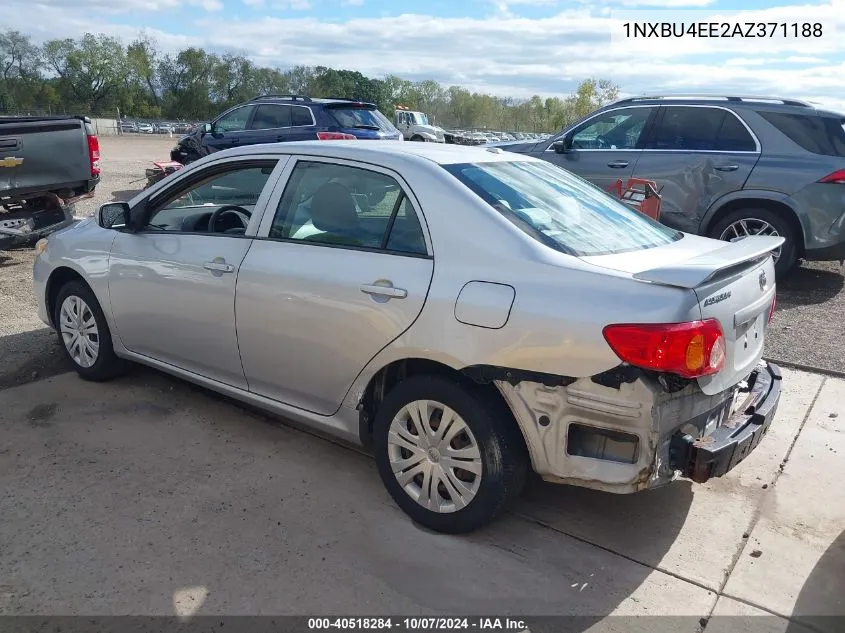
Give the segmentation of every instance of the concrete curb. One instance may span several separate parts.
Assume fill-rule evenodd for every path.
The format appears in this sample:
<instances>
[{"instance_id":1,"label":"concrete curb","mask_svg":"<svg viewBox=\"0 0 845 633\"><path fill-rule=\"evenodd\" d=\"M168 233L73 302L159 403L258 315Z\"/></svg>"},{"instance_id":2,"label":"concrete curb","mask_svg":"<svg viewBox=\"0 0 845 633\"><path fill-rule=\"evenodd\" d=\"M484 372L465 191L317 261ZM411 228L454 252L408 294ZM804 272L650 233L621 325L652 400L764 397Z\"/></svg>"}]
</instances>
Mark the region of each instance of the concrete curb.
<instances>
[{"instance_id":1,"label":"concrete curb","mask_svg":"<svg viewBox=\"0 0 845 633\"><path fill-rule=\"evenodd\" d=\"M838 378L845 378L845 372L821 368L809 365L774 358L764 357L764 360L771 362L781 367L813 373Z\"/></svg>"}]
</instances>

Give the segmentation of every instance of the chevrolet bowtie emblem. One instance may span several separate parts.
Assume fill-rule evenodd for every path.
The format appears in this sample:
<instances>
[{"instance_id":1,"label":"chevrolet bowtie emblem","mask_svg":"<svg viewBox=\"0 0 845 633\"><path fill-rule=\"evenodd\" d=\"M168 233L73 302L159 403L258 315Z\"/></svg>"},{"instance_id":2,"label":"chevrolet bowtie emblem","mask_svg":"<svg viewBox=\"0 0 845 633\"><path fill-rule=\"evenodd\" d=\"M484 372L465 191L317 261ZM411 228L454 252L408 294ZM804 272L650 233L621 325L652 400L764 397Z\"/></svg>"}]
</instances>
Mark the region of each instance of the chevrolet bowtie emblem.
<instances>
[{"instance_id":1,"label":"chevrolet bowtie emblem","mask_svg":"<svg viewBox=\"0 0 845 633\"><path fill-rule=\"evenodd\" d=\"M24 161L24 159L11 156L0 159L0 167L7 168L13 168L21 165Z\"/></svg>"}]
</instances>

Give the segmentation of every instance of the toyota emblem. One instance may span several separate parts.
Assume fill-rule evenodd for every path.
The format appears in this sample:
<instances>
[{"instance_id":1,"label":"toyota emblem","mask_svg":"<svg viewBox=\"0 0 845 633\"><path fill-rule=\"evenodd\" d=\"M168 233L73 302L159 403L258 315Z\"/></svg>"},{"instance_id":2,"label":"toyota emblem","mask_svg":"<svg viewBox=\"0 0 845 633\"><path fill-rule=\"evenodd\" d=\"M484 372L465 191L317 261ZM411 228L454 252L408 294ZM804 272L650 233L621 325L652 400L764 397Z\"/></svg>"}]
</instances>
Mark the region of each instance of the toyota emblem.
<instances>
[{"instance_id":1,"label":"toyota emblem","mask_svg":"<svg viewBox=\"0 0 845 633\"><path fill-rule=\"evenodd\" d=\"M761 271L759 277L759 285L761 290L765 290L767 283L767 277L765 271Z\"/></svg>"}]
</instances>

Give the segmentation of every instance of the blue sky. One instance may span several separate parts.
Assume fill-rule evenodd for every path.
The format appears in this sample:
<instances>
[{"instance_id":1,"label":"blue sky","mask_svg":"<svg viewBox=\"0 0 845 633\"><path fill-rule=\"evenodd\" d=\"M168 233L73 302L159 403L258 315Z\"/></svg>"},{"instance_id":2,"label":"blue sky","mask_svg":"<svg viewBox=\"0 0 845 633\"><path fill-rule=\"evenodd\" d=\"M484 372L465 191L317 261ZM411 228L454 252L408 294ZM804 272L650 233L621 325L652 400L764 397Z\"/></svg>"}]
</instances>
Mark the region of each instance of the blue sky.
<instances>
[{"instance_id":1,"label":"blue sky","mask_svg":"<svg viewBox=\"0 0 845 633\"><path fill-rule=\"evenodd\" d=\"M585 77L609 78L619 84L624 95L685 91L773 95L806 98L845 112L845 0L425 0L4 0L0 5L0 25L29 33L38 41L51 37L75 37L86 31L108 33L129 41L143 28L166 53L192 44L213 51L236 51L267 65L317 64L356 70L377 77L392 73L415 80L428 78L473 89L519 97L568 94ZM729 21L789 24L809 22L822 24L822 37L717 38L625 39L622 23L630 19L679 22ZM742 15L726 13L743 8Z\"/></svg>"}]
</instances>

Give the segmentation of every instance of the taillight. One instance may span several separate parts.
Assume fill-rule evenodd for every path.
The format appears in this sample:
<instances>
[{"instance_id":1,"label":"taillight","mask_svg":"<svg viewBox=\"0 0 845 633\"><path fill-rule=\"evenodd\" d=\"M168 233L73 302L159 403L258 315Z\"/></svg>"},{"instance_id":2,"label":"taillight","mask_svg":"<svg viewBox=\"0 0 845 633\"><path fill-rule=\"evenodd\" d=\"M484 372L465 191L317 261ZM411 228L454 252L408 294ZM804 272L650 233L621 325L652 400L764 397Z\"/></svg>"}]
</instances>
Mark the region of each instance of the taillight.
<instances>
[{"instance_id":1,"label":"taillight","mask_svg":"<svg viewBox=\"0 0 845 633\"><path fill-rule=\"evenodd\" d=\"M604 328L603 335L614 352L624 361L632 365L659 372L673 373L690 379L716 373L723 368L725 360L725 338L719 322L713 318L701 321L666 324L625 324L609 325Z\"/></svg>"},{"instance_id":2,"label":"taillight","mask_svg":"<svg viewBox=\"0 0 845 633\"><path fill-rule=\"evenodd\" d=\"M317 132L318 140L356 140L355 136L351 134L342 133L334 132Z\"/></svg>"},{"instance_id":3,"label":"taillight","mask_svg":"<svg viewBox=\"0 0 845 633\"><path fill-rule=\"evenodd\" d=\"M845 184L845 169L840 169L824 177L817 182L824 183Z\"/></svg>"},{"instance_id":4,"label":"taillight","mask_svg":"<svg viewBox=\"0 0 845 633\"><path fill-rule=\"evenodd\" d=\"M774 295L772 301L768 317L768 323L771 323L772 321L776 306L777 301L776 299L776 295Z\"/></svg>"},{"instance_id":5,"label":"taillight","mask_svg":"<svg viewBox=\"0 0 845 633\"><path fill-rule=\"evenodd\" d=\"M98 137L95 135L91 134L87 136L89 159L92 177L96 177L100 175L101 171L100 166L100 151Z\"/></svg>"}]
</instances>

